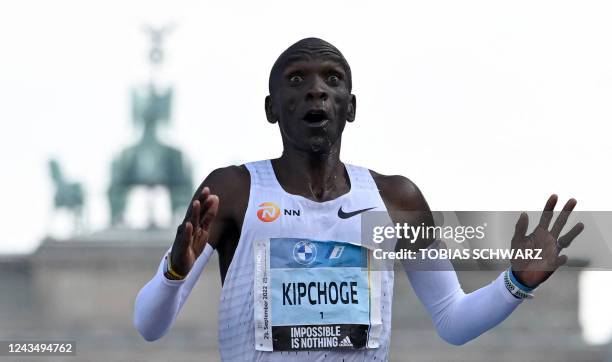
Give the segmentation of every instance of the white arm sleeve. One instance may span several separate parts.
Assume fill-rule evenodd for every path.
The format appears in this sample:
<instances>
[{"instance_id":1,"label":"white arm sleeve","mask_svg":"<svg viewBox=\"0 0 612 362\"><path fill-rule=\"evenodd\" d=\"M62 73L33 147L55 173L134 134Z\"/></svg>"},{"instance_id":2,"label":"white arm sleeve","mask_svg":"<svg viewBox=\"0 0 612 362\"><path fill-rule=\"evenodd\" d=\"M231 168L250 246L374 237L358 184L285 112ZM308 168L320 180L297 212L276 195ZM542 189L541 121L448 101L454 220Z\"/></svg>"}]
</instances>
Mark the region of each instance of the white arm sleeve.
<instances>
[{"instance_id":1,"label":"white arm sleeve","mask_svg":"<svg viewBox=\"0 0 612 362\"><path fill-rule=\"evenodd\" d=\"M134 309L134 325L146 341L153 341L159 339L169 330L190 293L201 274L203 269L211 255L214 249L207 243L202 254L198 257L189 273L184 280L171 280L165 277L164 273L167 263L166 256L170 254L170 250L167 251L161 261L155 276L141 289L136 298Z\"/></svg>"},{"instance_id":2,"label":"white arm sleeve","mask_svg":"<svg viewBox=\"0 0 612 362\"><path fill-rule=\"evenodd\" d=\"M418 271L410 265L410 260L404 260L403 262L406 273L417 296L426 308L440 337L453 345L462 345L492 328L507 318L522 301L514 297L505 287L502 273L491 283L469 294L465 294L460 285L455 271L449 260L444 259L422 261L429 264L424 268L421 264Z\"/></svg>"}]
</instances>

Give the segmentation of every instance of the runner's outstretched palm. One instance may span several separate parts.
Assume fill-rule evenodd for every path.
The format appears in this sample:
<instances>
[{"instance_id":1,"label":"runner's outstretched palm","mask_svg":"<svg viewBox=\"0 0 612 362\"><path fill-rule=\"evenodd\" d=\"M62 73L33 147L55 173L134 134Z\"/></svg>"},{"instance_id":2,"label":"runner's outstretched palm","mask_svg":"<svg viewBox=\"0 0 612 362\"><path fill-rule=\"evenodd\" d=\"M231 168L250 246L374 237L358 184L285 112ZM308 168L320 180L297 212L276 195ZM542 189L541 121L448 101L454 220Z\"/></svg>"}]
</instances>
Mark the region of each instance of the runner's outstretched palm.
<instances>
[{"instance_id":1,"label":"runner's outstretched palm","mask_svg":"<svg viewBox=\"0 0 612 362\"><path fill-rule=\"evenodd\" d=\"M545 281L553 274L555 270L567 261L567 255L559 255L562 249L570 245L574 238L580 234L584 228L583 223L576 223L569 232L560 237L559 236L577 202L574 198L568 200L550 230L549 226L553 216L553 211L558 199L557 195L552 194L546 204L539 223L530 235L526 235L529 221L526 213L521 213L515 228L515 233L511 242L512 249L542 249L539 259L513 259L511 263L513 273L520 282L529 287L535 287Z\"/></svg>"},{"instance_id":2,"label":"runner's outstretched palm","mask_svg":"<svg viewBox=\"0 0 612 362\"><path fill-rule=\"evenodd\" d=\"M184 221L178 228L171 252L171 264L174 271L182 275L187 275L191 269L196 260L203 251L209 238L211 225L218 211L219 199L217 195L212 195L208 187L204 187L197 199L193 201Z\"/></svg>"}]
</instances>

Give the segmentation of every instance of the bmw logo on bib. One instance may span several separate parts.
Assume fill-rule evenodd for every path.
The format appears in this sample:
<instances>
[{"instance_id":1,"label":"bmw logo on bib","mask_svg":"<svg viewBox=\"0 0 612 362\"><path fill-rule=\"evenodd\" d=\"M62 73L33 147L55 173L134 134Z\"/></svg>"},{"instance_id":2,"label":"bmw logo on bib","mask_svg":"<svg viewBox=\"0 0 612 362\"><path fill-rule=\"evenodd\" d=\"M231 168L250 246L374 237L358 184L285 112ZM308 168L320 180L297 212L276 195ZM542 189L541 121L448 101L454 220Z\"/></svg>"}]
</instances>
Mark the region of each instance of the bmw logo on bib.
<instances>
[{"instance_id":1,"label":"bmw logo on bib","mask_svg":"<svg viewBox=\"0 0 612 362\"><path fill-rule=\"evenodd\" d=\"M315 260L317 252L316 246L312 243L304 240L299 242L294 245L293 252L293 256L296 262L303 265L309 265Z\"/></svg>"}]
</instances>

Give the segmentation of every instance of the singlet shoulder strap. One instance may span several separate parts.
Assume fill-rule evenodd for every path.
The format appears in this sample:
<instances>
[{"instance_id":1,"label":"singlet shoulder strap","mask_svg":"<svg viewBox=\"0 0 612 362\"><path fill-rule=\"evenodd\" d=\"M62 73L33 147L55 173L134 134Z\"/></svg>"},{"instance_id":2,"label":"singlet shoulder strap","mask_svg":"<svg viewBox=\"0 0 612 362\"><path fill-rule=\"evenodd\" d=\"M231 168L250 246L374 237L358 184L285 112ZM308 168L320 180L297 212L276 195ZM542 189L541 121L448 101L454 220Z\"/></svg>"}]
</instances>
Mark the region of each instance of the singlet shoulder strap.
<instances>
[{"instance_id":1,"label":"singlet shoulder strap","mask_svg":"<svg viewBox=\"0 0 612 362\"><path fill-rule=\"evenodd\" d=\"M270 160L263 160L259 161L251 162L245 164L250 174L252 188L275 188L277 185L276 177L273 170Z\"/></svg>"},{"instance_id":2,"label":"singlet shoulder strap","mask_svg":"<svg viewBox=\"0 0 612 362\"><path fill-rule=\"evenodd\" d=\"M367 168L366 168L346 163L345 164L351 183L351 188L355 190L379 190L370 172Z\"/></svg>"}]
</instances>

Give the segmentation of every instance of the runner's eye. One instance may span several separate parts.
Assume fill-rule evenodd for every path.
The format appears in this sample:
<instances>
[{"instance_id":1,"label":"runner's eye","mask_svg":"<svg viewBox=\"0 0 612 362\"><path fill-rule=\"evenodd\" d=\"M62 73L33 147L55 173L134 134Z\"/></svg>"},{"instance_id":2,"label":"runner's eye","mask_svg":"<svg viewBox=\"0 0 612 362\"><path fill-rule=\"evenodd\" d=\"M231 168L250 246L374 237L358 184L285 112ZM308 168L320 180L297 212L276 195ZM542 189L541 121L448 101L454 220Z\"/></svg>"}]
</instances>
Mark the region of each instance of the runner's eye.
<instances>
[{"instance_id":1,"label":"runner's eye","mask_svg":"<svg viewBox=\"0 0 612 362\"><path fill-rule=\"evenodd\" d=\"M338 75L334 74L328 76L328 82L333 85L337 85L340 81L340 77Z\"/></svg>"},{"instance_id":2,"label":"runner's eye","mask_svg":"<svg viewBox=\"0 0 612 362\"><path fill-rule=\"evenodd\" d=\"M303 78L299 75L293 75L289 77L289 79L290 83L294 84L298 84L302 82L303 80Z\"/></svg>"}]
</instances>

